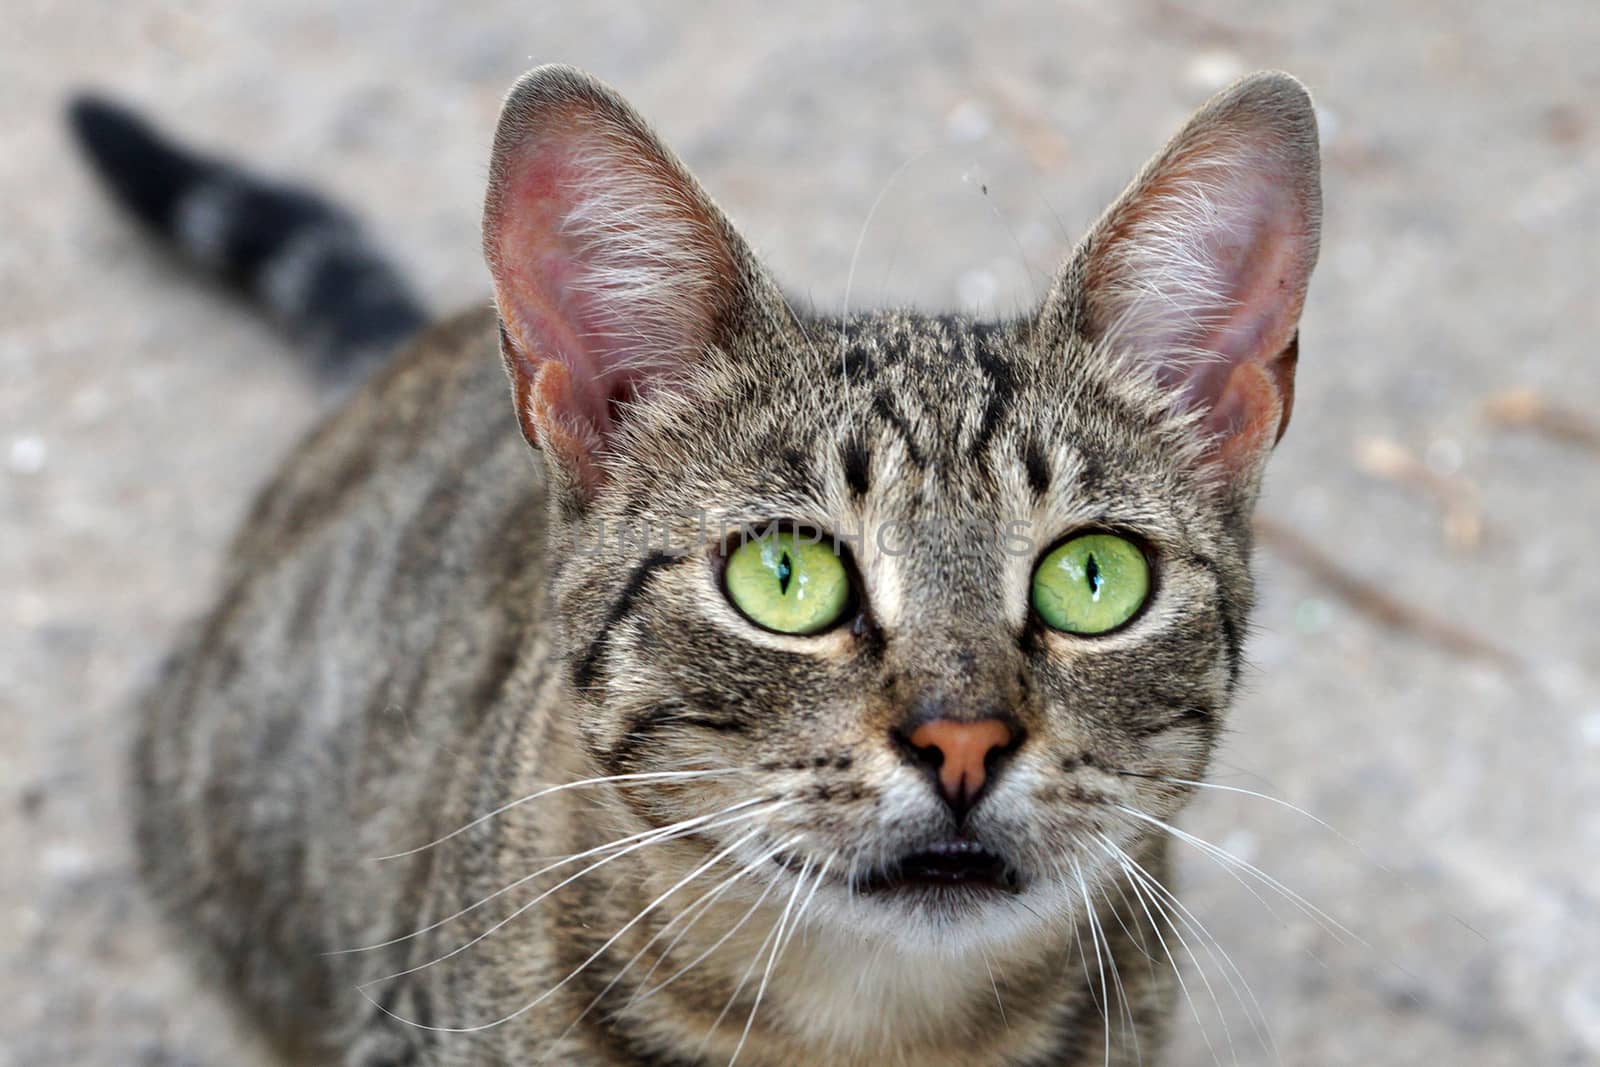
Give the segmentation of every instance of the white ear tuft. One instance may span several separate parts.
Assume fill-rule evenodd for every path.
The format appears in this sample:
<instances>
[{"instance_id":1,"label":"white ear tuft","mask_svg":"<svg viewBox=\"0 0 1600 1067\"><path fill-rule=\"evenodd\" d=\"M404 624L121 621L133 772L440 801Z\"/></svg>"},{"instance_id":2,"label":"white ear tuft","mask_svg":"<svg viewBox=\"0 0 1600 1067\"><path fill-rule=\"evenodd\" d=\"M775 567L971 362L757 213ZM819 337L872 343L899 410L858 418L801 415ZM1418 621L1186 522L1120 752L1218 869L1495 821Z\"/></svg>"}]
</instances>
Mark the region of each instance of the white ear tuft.
<instances>
[{"instance_id":1,"label":"white ear tuft","mask_svg":"<svg viewBox=\"0 0 1600 1067\"><path fill-rule=\"evenodd\" d=\"M1210 100L1112 206L1080 249L1053 299L1072 301L1080 330L1089 338L1138 360L1171 389L1180 408L1202 412L1201 426L1216 437L1216 453L1232 462L1246 462L1274 442L1288 421L1298 321L1318 249L1321 205L1316 123L1309 97L1297 81L1285 74L1269 73L1248 77Z\"/></svg>"},{"instance_id":2,"label":"white ear tuft","mask_svg":"<svg viewBox=\"0 0 1600 1067\"><path fill-rule=\"evenodd\" d=\"M606 86L571 67L541 67L524 76L507 99L497 131L484 219L484 242L502 322L502 348L525 435L562 464L579 488L592 490L604 477L598 454L611 436L616 402L644 396L673 382L710 345L724 316L745 290L751 258L710 200L631 108Z\"/></svg>"},{"instance_id":3,"label":"white ear tuft","mask_svg":"<svg viewBox=\"0 0 1600 1067\"><path fill-rule=\"evenodd\" d=\"M718 247L705 214L657 165L627 165L639 159L640 147L625 131L610 129L592 141L576 146L570 158L569 186L576 192L558 226L558 238L569 248L574 272L567 282L573 293L587 296L586 336L613 353L615 370L637 377L675 369L704 336L728 286L731 271L727 249Z\"/></svg>"}]
</instances>

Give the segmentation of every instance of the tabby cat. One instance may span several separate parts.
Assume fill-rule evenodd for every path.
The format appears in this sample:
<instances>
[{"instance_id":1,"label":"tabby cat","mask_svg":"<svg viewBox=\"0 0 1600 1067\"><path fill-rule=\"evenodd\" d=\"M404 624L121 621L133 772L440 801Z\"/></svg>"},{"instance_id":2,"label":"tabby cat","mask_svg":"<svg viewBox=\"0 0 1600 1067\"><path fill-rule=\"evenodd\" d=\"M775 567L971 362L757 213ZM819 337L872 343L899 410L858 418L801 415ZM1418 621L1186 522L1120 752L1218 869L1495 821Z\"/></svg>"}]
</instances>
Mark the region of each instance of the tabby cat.
<instances>
[{"instance_id":1,"label":"tabby cat","mask_svg":"<svg viewBox=\"0 0 1600 1067\"><path fill-rule=\"evenodd\" d=\"M1304 88L1283 73L1251 75L1208 102L1091 230L1034 313L1002 322L884 310L833 318L788 301L716 206L625 101L584 72L550 65L528 73L507 97L494 143L483 234L497 305L432 323L347 216L312 196L179 149L115 105L83 99L71 116L82 144L119 199L184 252L253 291L334 358L350 361L418 335L300 447L256 504L233 547L219 604L184 642L144 701L135 755L137 846L148 885L222 986L286 1063L384 1067L467 1064L1022 1067L1155 1063L1175 1001L1182 908L1169 891L1168 824L1204 773L1235 688L1251 599L1250 518L1265 460L1290 418L1299 314L1319 243L1320 189L1315 116Z\"/></svg>"}]
</instances>

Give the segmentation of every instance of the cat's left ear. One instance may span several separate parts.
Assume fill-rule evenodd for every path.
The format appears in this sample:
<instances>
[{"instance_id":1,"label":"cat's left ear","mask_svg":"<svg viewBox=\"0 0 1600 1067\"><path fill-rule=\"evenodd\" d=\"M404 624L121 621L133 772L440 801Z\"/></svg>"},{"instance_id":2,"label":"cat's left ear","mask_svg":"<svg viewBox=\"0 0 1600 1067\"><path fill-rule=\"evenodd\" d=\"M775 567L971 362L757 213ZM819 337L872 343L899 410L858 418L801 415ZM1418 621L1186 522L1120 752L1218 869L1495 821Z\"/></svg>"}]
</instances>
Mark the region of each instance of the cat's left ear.
<instances>
[{"instance_id":1,"label":"cat's left ear","mask_svg":"<svg viewBox=\"0 0 1600 1067\"><path fill-rule=\"evenodd\" d=\"M609 87L575 68L548 65L527 73L507 96L496 135L484 219L484 244L501 320L501 347L524 437L544 452L554 477L580 501L602 488L626 404L680 384L742 306L772 298L764 271L711 200L638 115Z\"/></svg>"},{"instance_id":2,"label":"cat's left ear","mask_svg":"<svg viewBox=\"0 0 1600 1067\"><path fill-rule=\"evenodd\" d=\"M1220 467L1228 481L1254 483L1263 460L1288 425L1292 405L1298 322L1319 245L1321 200L1317 127L1311 100L1301 83L1285 73L1261 73L1244 78L1209 101L1112 206L1073 256L1041 313L1050 320L1146 366L1181 409L1196 411L1209 443L1208 461Z\"/></svg>"}]
</instances>

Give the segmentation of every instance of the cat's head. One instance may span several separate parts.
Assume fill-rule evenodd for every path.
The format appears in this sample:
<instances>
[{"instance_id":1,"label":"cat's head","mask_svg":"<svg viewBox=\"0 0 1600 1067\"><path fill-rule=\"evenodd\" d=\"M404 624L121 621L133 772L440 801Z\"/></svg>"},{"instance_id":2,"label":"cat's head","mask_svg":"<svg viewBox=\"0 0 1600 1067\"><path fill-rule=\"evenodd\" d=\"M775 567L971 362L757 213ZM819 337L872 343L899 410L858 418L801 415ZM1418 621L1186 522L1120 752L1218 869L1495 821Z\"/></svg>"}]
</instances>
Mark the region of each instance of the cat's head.
<instances>
[{"instance_id":1,"label":"cat's head","mask_svg":"<svg viewBox=\"0 0 1600 1067\"><path fill-rule=\"evenodd\" d=\"M571 68L540 68L509 96L496 141L485 227L517 417L551 470L556 599L574 723L597 773L629 776L617 793L648 827L684 826L678 845L644 852L721 879L747 865L740 891L806 892L816 914L867 934L934 944L998 936L1070 913L1178 808L1207 765L1236 680L1250 602L1249 519L1264 462L1290 417L1298 316L1318 248L1320 200L1315 119L1304 89L1285 74L1251 76L1210 101L1153 161L1071 256L1035 314L1002 323L888 312L833 319L796 313L716 207L630 108L605 87Z\"/></svg>"}]
</instances>

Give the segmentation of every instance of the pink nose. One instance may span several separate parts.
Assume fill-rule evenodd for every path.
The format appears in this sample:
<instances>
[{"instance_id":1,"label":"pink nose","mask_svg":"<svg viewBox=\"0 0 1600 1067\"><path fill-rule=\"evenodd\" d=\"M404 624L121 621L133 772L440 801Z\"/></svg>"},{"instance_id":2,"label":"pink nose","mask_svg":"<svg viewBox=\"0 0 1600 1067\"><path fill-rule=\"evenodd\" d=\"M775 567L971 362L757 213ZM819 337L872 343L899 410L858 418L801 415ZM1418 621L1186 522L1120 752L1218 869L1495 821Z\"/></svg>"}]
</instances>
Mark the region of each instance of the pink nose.
<instances>
[{"instance_id":1,"label":"pink nose","mask_svg":"<svg viewBox=\"0 0 1600 1067\"><path fill-rule=\"evenodd\" d=\"M906 740L936 770L940 789L946 800L958 814L964 813L974 802L985 783L989 756L993 751L1010 747L1013 737L1012 730L1002 720L990 718L971 722L943 719L928 721L917 727Z\"/></svg>"}]
</instances>

